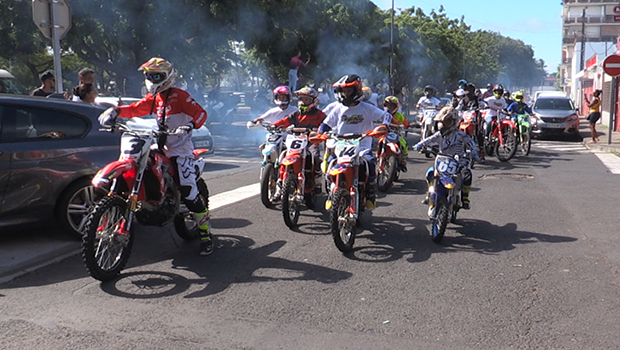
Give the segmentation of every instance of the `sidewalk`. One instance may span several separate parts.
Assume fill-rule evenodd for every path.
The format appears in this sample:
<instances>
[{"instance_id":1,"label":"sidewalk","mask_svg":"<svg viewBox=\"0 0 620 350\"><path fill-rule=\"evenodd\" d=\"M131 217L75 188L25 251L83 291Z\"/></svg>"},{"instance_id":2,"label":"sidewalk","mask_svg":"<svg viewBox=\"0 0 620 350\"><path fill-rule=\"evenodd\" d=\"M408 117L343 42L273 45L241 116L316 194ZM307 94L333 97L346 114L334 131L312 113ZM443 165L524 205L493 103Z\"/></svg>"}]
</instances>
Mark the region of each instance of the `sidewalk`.
<instances>
[{"instance_id":1,"label":"sidewalk","mask_svg":"<svg viewBox=\"0 0 620 350\"><path fill-rule=\"evenodd\" d=\"M595 143L590 143L592 136L589 127L589 122L585 118L581 118L580 127L580 133L583 138L583 144L589 149L596 151L617 153L620 154L620 132L616 131L611 131L611 143L609 144L607 143L609 135L610 130L606 128L599 124L596 125L596 130L598 134L599 141Z\"/></svg>"}]
</instances>

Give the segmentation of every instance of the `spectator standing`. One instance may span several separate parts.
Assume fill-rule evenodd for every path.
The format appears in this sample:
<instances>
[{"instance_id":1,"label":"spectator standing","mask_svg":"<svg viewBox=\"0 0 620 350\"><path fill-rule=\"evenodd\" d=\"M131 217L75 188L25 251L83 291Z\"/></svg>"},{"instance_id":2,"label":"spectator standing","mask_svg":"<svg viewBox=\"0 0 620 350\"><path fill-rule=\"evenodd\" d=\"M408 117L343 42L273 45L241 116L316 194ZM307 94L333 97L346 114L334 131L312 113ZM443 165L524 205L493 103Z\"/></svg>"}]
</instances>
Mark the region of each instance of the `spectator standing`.
<instances>
[{"instance_id":1,"label":"spectator standing","mask_svg":"<svg viewBox=\"0 0 620 350\"><path fill-rule=\"evenodd\" d=\"M54 74L49 71L45 71L40 77L42 85L36 89L32 91L31 96L40 96L45 97L55 92L55 79Z\"/></svg>"},{"instance_id":2,"label":"spectator standing","mask_svg":"<svg viewBox=\"0 0 620 350\"><path fill-rule=\"evenodd\" d=\"M79 99L78 101L94 105L99 105L94 101L98 95L97 89L94 84L90 83L84 83L86 84L81 84L77 86L74 90L76 92Z\"/></svg>"},{"instance_id":3,"label":"spectator standing","mask_svg":"<svg viewBox=\"0 0 620 350\"><path fill-rule=\"evenodd\" d=\"M301 55L301 51L298 50L296 55L290 60L289 80L289 91L296 91L296 89L298 78L298 71L301 66L306 66L310 61L309 55L305 62L300 59Z\"/></svg>"},{"instance_id":4,"label":"spectator standing","mask_svg":"<svg viewBox=\"0 0 620 350\"><path fill-rule=\"evenodd\" d=\"M589 125L591 132L592 138L588 143L595 143L599 140L597 132L595 126L597 121L600 119L601 115L600 111L601 103L600 96L602 92L601 90L595 90L593 94L593 99L590 101L586 95L585 100L589 108L589 113L586 119L589 121Z\"/></svg>"},{"instance_id":5,"label":"spectator standing","mask_svg":"<svg viewBox=\"0 0 620 350\"><path fill-rule=\"evenodd\" d=\"M75 86L72 91L73 93L72 101L80 101L80 98L78 93L78 89L80 85L87 84L94 84L94 72L92 69L88 68L84 68L79 71L78 76L79 82L78 86Z\"/></svg>"}]
</instances>

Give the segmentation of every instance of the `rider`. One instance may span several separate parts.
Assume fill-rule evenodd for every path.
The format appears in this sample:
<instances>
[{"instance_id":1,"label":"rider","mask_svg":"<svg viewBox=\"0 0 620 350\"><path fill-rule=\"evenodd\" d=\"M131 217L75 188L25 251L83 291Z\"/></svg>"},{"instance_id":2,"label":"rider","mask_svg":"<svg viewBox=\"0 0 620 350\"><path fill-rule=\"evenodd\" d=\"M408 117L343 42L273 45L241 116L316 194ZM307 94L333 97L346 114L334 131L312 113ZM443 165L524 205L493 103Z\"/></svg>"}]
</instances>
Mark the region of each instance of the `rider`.
<instances>
[{"instance_id":1,"label":"rider","mask_svg":"<svg viewBox=\"0 0 620 350\"><path fill-rule=\"evenodd\" d=\"M506 109L507 105L505 100L502 96L504 92L504 87L500 84L496 84L493 88L493 96L489 97L484 100L487 105L489 109L486 115L485 120L485 138L488 138L489 134L492 132L491 127L492 122L497 119L498 112Z\"/></svg>"},{"instance_id":2,"label":"rider","mask_svg":"<svg viewBox=\"0 0 620 350\"><path fill-rule=\"evenodd\" d=\"M357 75L346 75L333 84L337 100L325 108L327 116L319 128L319 132L323 133L334 129L335 133L340 135L347 133L363 133L373 129L373 121L379 121L388 126L392 118L389 113L365 103L361 103L363 96L361 78ZM366 138L360 141L360 153L367 161L369 170L367 187L366 188L366 209L373 209L377 206L375 197L376 189L376 160L371 153L372 139Z\"/></svg>"},{"instance_id":3,"label":"rider","mask_svg":"<svg viewBox=\"0 0 620 350\"><path fill-rule=\"evenodd\" d=\"M422 140L412 147L415 150L420 150L427 146L435 145L439 144L439 153L450 155L458 155L462 158L458 161L463 165L468 161L468 157L466 150L469 149L474 160L478 160L475 143L467 134L458 128L458 112L452 107L444 107L434 119L439 122L439 131L429 137ZM462 209L470 209L470 201L469 196L472 180L472 175L470 169L465 167L463 171L463 185L461 191ZM430 167L426 174L427 184L430 188L434 174L434 167ZM428 191L426 197L421 203L428 204L429 196Z\"/></svg>"},{"instance_id":4,"label":"rider","mask_svg":"<svg viewBox=\"0 0 620 350\"><path fill-rule=\"evenodd\" d=\"M251 122L255 123L263 122L273 123L283 118L296 111L297 111L297 107L291 105L292 95L290 90L288 86L279 86L273 90L274 100L276 107L271 108L266 112Z\"/></svg>"},{"instance_id":5,"label":"rider","mask_svg":"<svg viewBox=\"0 0 620 350\"><path fill-rule=\"evenodd\" d=\"M295 92L298 97L298 103L299 109L285 117L273 123L274 126L285 127L292 125L296 127L310 128L316 131L325 118L325 113L318 108L318 95L315 89L311 87L305 87ZM321 171L319 165L321 163L319 145L311 144L307 149L312 157L313 162L307 162L307 166L313 166L315 180L315 192L320 193L321 188L321 184L319 180L321 177ZM285 167L280 167L280 172L284 172Z\"/></svg>"},{"instance_id":6,"label":"rider","mask_svg":"<svg viewBox=\"0 0 620 350\"><path fill-rule=\"evenodd\" d=\"M533 113L531 109L524 101L524 95L522 91L517 91L514 95L514 102L509 105L507 109L512 116L513 121L516 123L517 121L518 115L528 114L531 116ZM517 132L519 132L519 128L517 128Z\"/></svg>"},{"instance_id":7,"label":"rider","mask_svg":"<svg viewBox=\"0 0 620 350\"><path fill-rule=\"evenodd\" d=\"M431 85L427 85L424 89L424 96L420 97L420 98L416 105L416 108L421 108L419 107L426 108L436 108L441 104L441 100L434 96L435 94L435 89Z\"/></svg>"},{"instance_id":8,"label":"rider","mask_svg":"<svg viewBox=\"0 0 620 350\"><path fill-rule=\"evenodd\" d=\"M511 97L511 93L507 90L506 90L503 95L504 98L506 102L507 107L508 106L510 106L514 101Z\"/></svg>"},{"instance_id":9,"label":"rider","mask_svg":"<svg viewBox=\"0 0 620 350\"><path fill-rule=\"evenodd\" d=\"M493 94L493 85L490 83L489 82L486 86L486 90L482 95L480 99L483 100L484 100L487 98L492 96Z\"/></svg>"},{"instance_id":10,"label":"rider","mask_svg":"<svg viewBox=\"0 0 620 350\"><path fill-rule=\"evenodd\" d=\"M405 128L409 128L409 123L402 113L398 112L400 104L398 98L394 96L389 96L384 99L384 109L392 115L391 124L403 125ZM407 170L407 163L408 149L407 142L404 137L400 134L399 138L403 156L403 158L400 165L401 171L406 172Z\"/></svg>"},{"instance_id":11,"label":"rider","mask_svg":"<svg viewBox=\"0 0 620 350\"><path fill-rule=\"evenodd\" d=\"M194 165L193 145L191 141L192 129L199 129L207 119L207 114L204 110L186 91L172 86L176 76L176 72L171 63L162 58L154 57L140 66L138 70L143 72L148 93L143 99L132 104L110 108L101 114L98 121L103 125L113 125L116 117L129 118L145 116L156 112L159 130L170 130L183 133L183 135L170 135L157 141L158 145L176 166L179 175L180 189L184 203L190 211L194 213L199 226L201 241L199 255L210 255L213 251L212 235L210 231L209 222L210 215L208 210L200 197L196 182L197 176Z\"/></svg>"}]
</instances>

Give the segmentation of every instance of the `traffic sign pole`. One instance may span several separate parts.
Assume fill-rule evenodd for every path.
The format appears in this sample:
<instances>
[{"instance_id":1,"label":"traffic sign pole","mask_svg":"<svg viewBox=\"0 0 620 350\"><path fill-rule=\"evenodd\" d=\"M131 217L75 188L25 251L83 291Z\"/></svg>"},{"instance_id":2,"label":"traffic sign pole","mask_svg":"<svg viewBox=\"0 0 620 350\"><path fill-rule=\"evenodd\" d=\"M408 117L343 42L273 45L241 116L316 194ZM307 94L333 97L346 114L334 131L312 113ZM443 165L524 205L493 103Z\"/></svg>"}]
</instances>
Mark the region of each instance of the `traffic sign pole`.
<instances>
[{"instance_id":1,"label":"traffic sign pole","mask_svg":"<svg viewBox=\"0 0 620 350\"><path fill-rule=\"evenodd\" d=\"M50 0L50 13L52 28L51 26L52 34L52 43L54 55L54 67L56 83L55 85L57 93L63 93L64 89L63 87L62 72L61 58L60 35L60 30L58 20L58 4L56 0Z\"/></svg>"},{"instance_id":2,"label":"traffic sign pole","mask_svg":"<svg viewBox=\"0 0 620 350\"><path fill-rule=\"evenodd\" d=\"M606 73L612 77L610 91L610 101L609 124L609 130L607 134L607 144L611 144L612 135L611 135L614 125L614 116L616 113L617 91L617 76L620 75L620 55L614 54L607 56L603 62L603 69Z\"/></svg>"}]
</instances>

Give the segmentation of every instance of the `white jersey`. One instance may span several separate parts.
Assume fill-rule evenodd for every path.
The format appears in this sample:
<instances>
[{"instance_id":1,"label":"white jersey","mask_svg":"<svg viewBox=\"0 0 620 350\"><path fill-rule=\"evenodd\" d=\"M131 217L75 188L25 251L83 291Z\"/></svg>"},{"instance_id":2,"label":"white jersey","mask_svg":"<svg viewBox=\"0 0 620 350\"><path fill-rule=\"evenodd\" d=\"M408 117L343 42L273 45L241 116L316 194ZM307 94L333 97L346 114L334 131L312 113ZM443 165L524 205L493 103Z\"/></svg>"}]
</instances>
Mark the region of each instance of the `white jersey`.
<instances>
[{"instance_id":1,"label":"white jersey","mask_svg":"<svg viewBox=\"0 0 620 350\"><path fill-rule=\"evenodd\" d=\"M497 98L494 96L490 96L484 100L487 104L489 108L489 110L486 115L486 117L497 117L497 113L499 110L506 109L507 105L506 101L503 97Z\"/></svg>"},{"instance_id":2,"label":"white jersey","mask_svg":"<svg viewBox=\"0 0 620 350\"><path fill-rule=\"evenodd\" d=\"M426 96L422 96L419 100L417 104L417 106L422 108L429 107L436 107L440 105L441 101L436 97L432 96L431 98L427 98Z\"/></svg>"},{"instance_id":3,"label":"white jersey","mask_svg":"<svg viewBox=\"0 0 620 350\"><path fill-rule=\"evenodd\" d=\"M384 124L389 124L392 118L391 114L367 103L359 103L354 106L348 107L339 102L333 102L325 108L326 117L323 123L331 127L335 134L341 135L348 133L363 133L374 128L374 122L378 121ZM370 149L372 144L372 138L365 138L360 142L360 147L364 149Z\"/></svg>"},{"instance_id":4,"label":"white jersey","mask_svg":"<svg viewBox=\"0 0 620 350\"><path fill-rule=\"evenodd\" d=\"M298 108L290 104L287 108L283 110L277 106L272 108L258 118L263 119L264 122L273 123L281 119L298 110Z\"/></svg>"}]
</instances>

